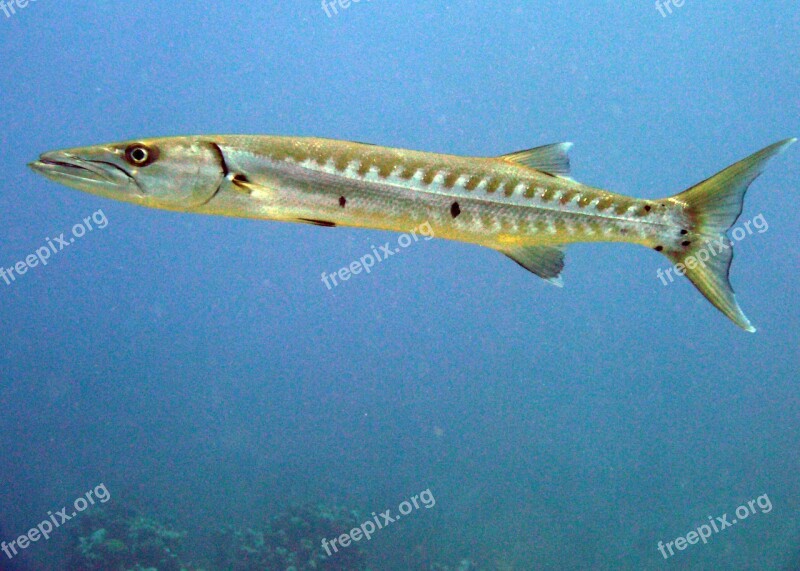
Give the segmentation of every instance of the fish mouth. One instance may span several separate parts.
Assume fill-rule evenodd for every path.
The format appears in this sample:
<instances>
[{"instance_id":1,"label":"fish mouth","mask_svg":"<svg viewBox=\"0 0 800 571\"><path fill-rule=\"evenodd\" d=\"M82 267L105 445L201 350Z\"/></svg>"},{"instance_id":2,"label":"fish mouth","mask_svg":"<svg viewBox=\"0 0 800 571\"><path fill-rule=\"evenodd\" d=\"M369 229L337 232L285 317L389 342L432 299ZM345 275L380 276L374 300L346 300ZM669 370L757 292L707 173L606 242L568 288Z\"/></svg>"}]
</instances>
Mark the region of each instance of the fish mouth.
<instances>
[{"instance_id":1,"label":"fish mouth","mask_svg":"<svg viewBox=\"0 0 800 571\"><path fill-rule=\"evenodd\" d=\"M65 151L54 151L42 154L38 160L27 164L33 171L59 183L85 190L96 190L100 187L119 190L132 185L136 181L125 170L113 163L100 160L94 160L86 159Z\"/></svg>"}]
</instances>

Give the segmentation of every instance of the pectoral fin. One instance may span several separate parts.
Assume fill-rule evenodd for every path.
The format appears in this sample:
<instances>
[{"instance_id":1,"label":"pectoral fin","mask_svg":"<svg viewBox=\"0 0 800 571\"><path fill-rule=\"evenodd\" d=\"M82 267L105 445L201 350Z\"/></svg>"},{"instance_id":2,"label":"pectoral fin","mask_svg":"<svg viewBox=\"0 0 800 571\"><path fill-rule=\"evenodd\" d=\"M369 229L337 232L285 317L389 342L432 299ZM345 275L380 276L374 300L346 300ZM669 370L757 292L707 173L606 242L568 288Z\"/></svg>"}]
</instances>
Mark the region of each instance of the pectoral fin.
<instances>
[{"instance_id":1,"label":"pectoral fin","mask_svg":"<svg viewBox=\"0 0 800 571\"><path fill-rule=\"evenodd\" d=\"M261 185L253 182L245 175L241 174L232 174L228 174L228 178L234 188L243 193L252 194L266 191L267 189Z\"/></svg>"},{"instance_id":2,"label":"pectoral fin","mask_svg":"<svg viewBox=\"0 0 800 571\"><path fill-rule=\"evenodd\" d=\"M546 280L557 287L563 287L563 281L560 274L564 267L565 246L561 245L549 246L519 247L501 250L501 252L529 271Z\"/></svg>"}]
</instances>

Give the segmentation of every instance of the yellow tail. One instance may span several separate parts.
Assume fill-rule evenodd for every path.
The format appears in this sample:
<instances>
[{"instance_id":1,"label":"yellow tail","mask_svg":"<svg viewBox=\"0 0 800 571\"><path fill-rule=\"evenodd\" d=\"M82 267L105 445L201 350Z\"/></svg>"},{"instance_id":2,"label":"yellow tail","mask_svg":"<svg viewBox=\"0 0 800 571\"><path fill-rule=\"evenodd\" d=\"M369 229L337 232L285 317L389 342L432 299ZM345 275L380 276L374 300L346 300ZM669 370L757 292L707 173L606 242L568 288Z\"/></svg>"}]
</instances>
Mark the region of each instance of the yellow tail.
<instances>
[{"instance_id":1,"label":"yellow tail","mask_svg":"<svg viewBox=\"0 0 800 571\"><path fill-rule=\"evenodd\" d=\"M691 247L679 253L665 253L675 263L684 264L686 275L703 295L716 307L740 327L754 333L754 328L739 306L729 280L729 271L733 256L733 246L724 233L736 222L742 211L744 196L749 186L761 173L770 159L779 154L798 139L793 138L776 143L736 163L710 178L675 196L672 200L683 204L694 224L693 233L700 238L693 240Z\"/></svg>"}]
</instances>

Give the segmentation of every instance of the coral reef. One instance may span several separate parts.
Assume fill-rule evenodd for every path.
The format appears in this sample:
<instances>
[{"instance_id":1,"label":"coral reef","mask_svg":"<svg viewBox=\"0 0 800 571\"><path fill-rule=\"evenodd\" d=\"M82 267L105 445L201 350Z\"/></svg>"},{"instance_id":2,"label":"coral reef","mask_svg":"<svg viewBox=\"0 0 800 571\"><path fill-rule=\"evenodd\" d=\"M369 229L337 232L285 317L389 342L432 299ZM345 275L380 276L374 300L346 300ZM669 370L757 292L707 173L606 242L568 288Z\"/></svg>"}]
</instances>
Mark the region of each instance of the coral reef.
<instances>
[{"instance_id":1,"label":"coral reef","mask_svg":"<svg viewBox=\"0 0 800 571\"><path fill-rule=\"evenodd\" d=\"M240 530L227 526L216 533L209 555L202 568L181 560L183 543L186 533L141 516L134 511L114 507L96 510L82 518L79 526L73 529L73 540L67 566L67 571L189 571L193 570L258 571L270 570L291 571L368 571L362 549L352 546L329 557L321 547L322 537L336 537L357 526L359 519L355 512L319 505L306 505L295 507L270 519L263 530Z\"/></svg>"},{"instance_id":2,"label":"coral reef","mask_svg":"<svg viewBox=\"0 0 800 571\"><path fill-rule=\"evenodd\" d=\"M370 571L362 546L355 543L329 556L322 547L322 538L332 539L355 528L363 518L356 512L340 507L331 507L320 504L295 506L269 519L262 530L242 529L226 526L213 533L207 552L189 562L184 543L186 533L138 514L132 510L109 506L97 509L81 518L80 524L72 529L72 540L66 571ZM453 566L434 564L424 571L479 571L471 561L465 559Z\"/></svg>"},{"instance_id":3,"label":"coral reef","mask_svg":"<svg viewBox=\"0 0 800 571\"><path fill-rule=\"evenodd\" d=\"M148 518L142 517L132 511L114 507L93 510L81 518L79 526L73 529L74 538L72 552L68 558L67 571L136 571L155 568L159 571L181 571L186 569L178 560L178 552L185 534Z\"/></svg>"},{"instance_id":4,"label":"coral reef","mask_svg":"<svg viewBox=\"0 0 800 571\"><path fill-rule=\"evenodd\" d=\"M321 546L321 539L337 537L357 526L360 521L357 513L343 508L333 508L319 504L297 506L270 519L264 531L225 529L220 531L216 540L217 552L212 563L213 567L233 571L248 571L258 569L275 569L297 571L317 570L322 571L364 571L368 569L362 549L357 545L352 545L328 556Z\"/></svg>"}]
</instances>

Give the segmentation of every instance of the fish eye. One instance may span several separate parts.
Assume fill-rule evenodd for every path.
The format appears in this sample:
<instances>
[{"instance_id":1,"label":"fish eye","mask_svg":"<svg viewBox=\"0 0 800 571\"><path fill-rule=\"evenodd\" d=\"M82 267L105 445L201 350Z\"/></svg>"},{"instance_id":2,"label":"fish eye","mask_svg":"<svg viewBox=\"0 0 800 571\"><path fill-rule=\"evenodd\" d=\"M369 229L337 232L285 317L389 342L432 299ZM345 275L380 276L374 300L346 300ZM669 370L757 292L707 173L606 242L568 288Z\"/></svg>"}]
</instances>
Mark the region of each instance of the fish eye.
<instances>
[{"instance_id":1,"label":"fish eye","mask_svg":"<svg viewBox=\"0 0 800 571\"><path fill-rule=\"evenodd\" d=\"M159 154L157 147L151 147L138 143L127 146L124 155L126 161L133 166L142 167L147 166L157 160Z\"/></svg>"}]
</instances>

